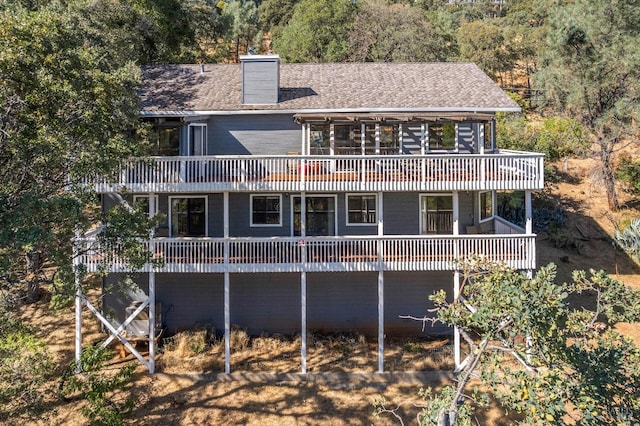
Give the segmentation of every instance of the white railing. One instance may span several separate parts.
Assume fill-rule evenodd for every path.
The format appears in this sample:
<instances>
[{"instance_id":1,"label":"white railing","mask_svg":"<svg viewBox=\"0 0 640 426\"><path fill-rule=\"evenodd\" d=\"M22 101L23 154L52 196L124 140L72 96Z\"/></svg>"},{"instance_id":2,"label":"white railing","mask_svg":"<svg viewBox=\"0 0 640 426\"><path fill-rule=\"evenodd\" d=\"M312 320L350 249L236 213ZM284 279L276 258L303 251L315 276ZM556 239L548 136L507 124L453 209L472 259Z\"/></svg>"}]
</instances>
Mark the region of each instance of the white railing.
<instances>
[{"instance_id":1,"label":"white railing","mask_svg":"<svg viewBox=\"0 0 640 426\"><path fill-rule=\"evenodd\" d=\"M158 272L288 272L311 271L416 271L455 270L459 260L480 256L495 262L503 262L512 268L522 270L535 269L535 235L521 235L473 235L332 237L312 237L228 238L156 238L147 246L153 248L153 256L164 263L153 268ZM125 272L130 270L127 264L118 258L117 253L103 253L94 237L79 240L81 256L80 262L89 271ZM152 266L146 265L142 271L150 271Z\"/></svg>"},{"instance_id":2,"label":"white railing","mask_svg":"<svg viewBox=\"0 0 640 426\"><path fill-rule=\"evenodd\" d=\"M125 164L115 178L83 182L94 185L97 192L118 192L126 189L133 192L238 191L414 191L543 189L543 155L512 151L504 151L498 154L387 155L381 156L295 156L291 155L271 156L204 156L182 157L154 157Z\"/></svg>"}]
</instances>

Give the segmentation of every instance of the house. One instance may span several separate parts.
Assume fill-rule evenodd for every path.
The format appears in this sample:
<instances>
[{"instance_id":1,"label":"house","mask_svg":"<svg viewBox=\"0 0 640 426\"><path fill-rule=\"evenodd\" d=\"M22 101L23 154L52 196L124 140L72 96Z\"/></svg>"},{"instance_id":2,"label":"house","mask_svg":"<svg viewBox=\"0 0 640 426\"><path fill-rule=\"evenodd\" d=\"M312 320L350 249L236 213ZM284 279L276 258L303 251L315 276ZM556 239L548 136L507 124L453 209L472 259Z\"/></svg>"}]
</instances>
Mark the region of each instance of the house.
<instances>
[{"instance_id":1,"label":"house","mask_svg":"<svg viewBox=\"0 0 640 426\"><path fill-rule=\"evenodd\" d=\"M225 333L225 371L230 372L230 328L236 325L255 335L263 331L302 334L301 371L306 373L306 335L309 330L360 332L378 338L378 370L383 371L385 336L453 333L442 326L426 327L401 315L424 317L429 307L428 295L441 288L454 295L461 281L457 261L477 254L527 272L535 269L535 236L532 231L531 192L543 188L543 158L540 154L501 150L495 146L495 113L520 111L518 106L473 63L401 63L281 64L278 55L247 55L237 64L152 66L144 69L144 86L141 93L141 117L153 125L158 156L125 164L117 178L94 183L105 210L118 203L145 203L151 215L161 211L167 218L148 245L164 262L163 266L147 266L133 277L140 289L125 295L108 293L111 284L123 278L128 268L115 260L105 280L104 313L91 306L115 338L128 345L128 336L148 336L160 320L170 332L206 323ZM502 191L521 191L523 201L520 224L499 215L498 201ZM100 268L100 249L90 235L81 241L89 247L77 260L91 272ZM153 372L155 343L149 338L149 359L135 354ZM461 360L456 332L456 365ZM147 309L148 321L138 322Z\"/></svg>"}]
</instances>

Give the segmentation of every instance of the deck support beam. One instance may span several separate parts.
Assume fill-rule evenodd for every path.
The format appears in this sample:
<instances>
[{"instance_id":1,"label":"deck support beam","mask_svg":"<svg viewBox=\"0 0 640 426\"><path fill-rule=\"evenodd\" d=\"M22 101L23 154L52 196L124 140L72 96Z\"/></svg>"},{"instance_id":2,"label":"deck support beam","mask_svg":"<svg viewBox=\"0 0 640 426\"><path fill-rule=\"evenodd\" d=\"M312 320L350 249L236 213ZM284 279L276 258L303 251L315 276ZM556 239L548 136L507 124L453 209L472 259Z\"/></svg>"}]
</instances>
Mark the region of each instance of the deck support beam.
<instances>
[{"instance_id":1,"label":"deck support beam","mask_svg":"<svg viewBox=\"0 0 640 426\"><path fill-rule=\"evenodd\" d=\"M81 282L78 269L79 265L79 250L78 243L79 245L80 232L76 230L75 239L73 243L73 257L72 261L74 274L74 281L76 293L75 298L75 354L76 372L79 372L81 367L80 363L81 359L82 351L82 295Z\"/></svg>"},{"instance_id":2,"label":"deck support beam","mask_svg":"<svg viewBox=\"0 0 640 426\"><path fill-rule=\"evenodd\" d=\"M456 325L454 328L454 370L458 372L461 365L460 331ZM458 300L460 295L460 273L457 269L454 273L454 300Z\"/></svg>"},{"instance_id":3,"label":"deck support beam","mask_svg":"<svg viewBox=\"0 0 640 426\"><path fill-rule=\"evenodd\" d=\"M148 307L149 311L148 350L149 348L149 370L150 374L154 374L155 370L155 349L156 327L156 304L155 281L155 272L152 264L150 264L149 277L149 295L148 293L149 303ZM149 195L149 217L153 218L157 209L155 195L152 191ZM150 233L149 250L153 255L155 252L155 230L151 229Z\"/></svg>"},{"instance_id":4,"label":"deck support beam","mask_svg":"<svg viewBox=\"0 0 640 426\"><path fill-rule=\"evenodd\" d=\"M230 316L230 276L228 268L229 262L229 192L223 192L223 234L225 239L224 246L224 262L225 266L224 279L224 331L225 361L225 373L229 375L231 371L230 366L230 325L231 321Z\"/></svg>"},{"instance_id":5,"label":"deck support beam","mask_svg":"<svg viewBox=\"0 0 640 426\"><path fill-rule=\"evenodd\" d=\"M306 375L307 371L307 308L306 304L307 292L307 276L306 271L301 271L301 279L300 283L301 287L301 373Z\"/></svg>"},{"instance_id":6,"label":"deck support beam","mask_svg":"<svg viewBox=\"0 0 640 426\"><path fill-rule=\"evenodd\" d=\"M383 261L384 257L384 245L382 241L379 241L377 245L378 247L378 281L377 285L378 295L378 372L380 373L384 372L384 287L384 265ZM378 227L378 236L384 236L383 193L378 191L377 198L377 203L376 207Z\"/></svg>"}]
</instances>

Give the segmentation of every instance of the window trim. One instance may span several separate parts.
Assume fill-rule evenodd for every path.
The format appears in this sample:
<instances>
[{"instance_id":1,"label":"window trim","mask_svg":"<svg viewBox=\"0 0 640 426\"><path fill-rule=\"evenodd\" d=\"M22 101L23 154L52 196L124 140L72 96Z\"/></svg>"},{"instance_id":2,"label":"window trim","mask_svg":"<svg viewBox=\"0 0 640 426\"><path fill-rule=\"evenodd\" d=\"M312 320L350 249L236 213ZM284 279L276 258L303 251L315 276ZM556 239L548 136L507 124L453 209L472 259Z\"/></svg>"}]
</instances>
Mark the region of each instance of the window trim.
<instances>
[{"instance_id":1,"label":"window trim","mask_svg":"<svg viewBox=\"0 0 640 426\"><path fill-rule=\"evenodd\" d=\"M207 131L208 131L206 123L190 123L187 127L187 156L202 156L207 155ZM194 141L192 139L192 128L196 127L200 127L202 132L202 138L200 142L201 154L194 154L192 148L195 147Z\"/></svg>"},{"instance_id":2,"label":"window trim","mask_svg":"<svg viewBox=\"0 0 640 426\"><path fill-rule=\"evenodd\" d=\"M250 227L283 227L283 215L282 194L274 194L250 194L249 211L249 219ZM254 218L254 211L253 207L254 199L258 197L277 197L279 206L278 217L278 224L258 223L254 223L253 216Z\"/></svg>"},{"instance_id":3,"label":"window trim","mask_svg":"<svg viewBox=\"0 0 640 426\"><path fill-rule=\"evenodd\" d=\"M495 191L480 191L478 194L478 222L481 223L492 220L495 215L494 205L495 206ZM482 194L489 194L491 199L491 214L488 216L483 218L482 203Z\"/></svg>"},{"instance_id":4,"label":"window trim","mask_svg":"<svg viewBox=\"0 0 640 426\"><path fill-rule=\"evenodd\" d=\"M454 235L454 229L452 229L451 234L423 234L423 210L422 208L423 204L423 198L430 197L451 197L452 201L452 218L455 217L456 212L455 209L455 202L453 202L454 192L437 192L435 193L423 193L419 194L419 227L418 231L419 235Z\"/></svg>"},{"instance_id":5,"label":"window trim","mask_svg":"<svg viewBox=\"0 0 640 426\"><path fill-rule=\"evenodd\" d=\"M378 195L375 193L346 193L345 196L345 222L346 226L376 226L378 222ZM374 196L374 210L375 218L373 222L349 222L349 215L350 211L349 206L349 197L362 197L365 196Z\"/></svg>"},{"instance_id":6,"label":"window trim","mask_svg":"<svg viewBox=\"0 0 640 426\"><path fill-rule=\"evenodd\" d=\"M168 196L168 217L169 237L176 238L200 238L205 237L209 235L208 204L208 195L177 195L173 196ZM205 200L204 206L205 206L204 218L205 220L205 231L204 236L196 237L175 237L174 234L173 225L172 227L173 222L172 199L184 199L186 198L200 198Z\"/></svg>"}]
</instances>

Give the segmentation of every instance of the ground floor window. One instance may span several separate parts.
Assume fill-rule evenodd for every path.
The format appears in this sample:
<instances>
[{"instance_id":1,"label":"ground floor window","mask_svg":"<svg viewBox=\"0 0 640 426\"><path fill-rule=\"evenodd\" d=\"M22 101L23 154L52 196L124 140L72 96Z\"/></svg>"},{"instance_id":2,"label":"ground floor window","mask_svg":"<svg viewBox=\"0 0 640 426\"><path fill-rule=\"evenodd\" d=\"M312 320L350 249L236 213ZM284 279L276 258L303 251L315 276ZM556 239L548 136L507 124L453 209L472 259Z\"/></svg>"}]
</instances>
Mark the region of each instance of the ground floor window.
<instances>
[{"instance_id":1,"label":"ground floor window","mask_svg":"<svg viewBox=\"0 0 640 426\"><path fill-rule=\"evenodd\" d=\"M423 195L421 198L421 234L453 234L453 199L452 195Z\"/></svg>"},{"instance_id":2,"label":"ground floor window","mask_svg":"<svg viewBox=\"0 0 640 426\"><path fill-rule=\"evenodd\" d=\"M306 221L305 232L307 236L331 236L336 235L336 200L335 196L308 196L306 199ZM293 224L294 236L301 236L301 197L297 196L293 198Z\"/></svg>"},{"instance_id":3,"label":"ground floor window","mask_svg":"<svg viewBox=\"0 0 640 426\"><path fill-rule=\"evenodd\" d=\"M251 215L251 226L282 226L281 217L281 195L252 195L250 203Z\"/></svg>"},{"instance_id":4,"label":"ground floor window","mask_svg":"<svg viewBox=\"0 0 640 426\"><path fill-rule=\"evenodd\" d=\"M347 215L347 225L362 225L375 224L377 221L376 209L377 199L376 195L372 194L351 194L346 195Z\"/></svg>"},{"instance_id":5,"label":"ground floor window","mask_svg":"<svg viewBox=\"0 0 640 426\"><path fill-rule=\"evenodd\" d=\"M480 195L480 220L485 220L491 218L493 215L493 197L492 192L481 192Z\"/></svg>"},{"instance_id":6,"label":"ground floor window","mask_svg":"<svg viewBox=\"0 0 640 426\"><path fill-rule=\"evenodd\" d=\"M173 237L183 237L190 236L192 237L207 236L207 225L206 221L207 215L207 197L170 197L170 235Z\"/></svg>"}]
</instances>

